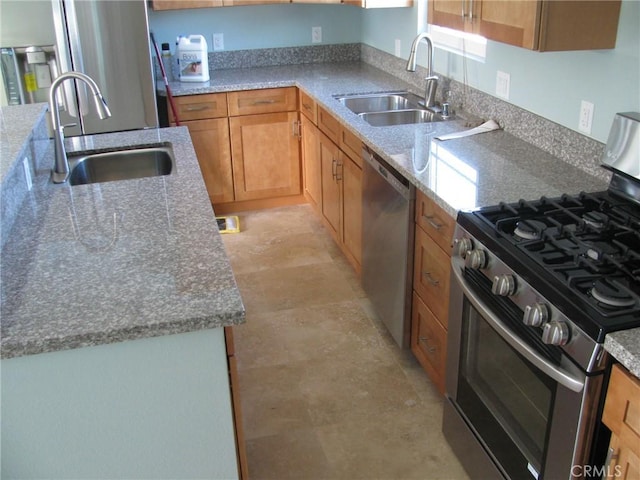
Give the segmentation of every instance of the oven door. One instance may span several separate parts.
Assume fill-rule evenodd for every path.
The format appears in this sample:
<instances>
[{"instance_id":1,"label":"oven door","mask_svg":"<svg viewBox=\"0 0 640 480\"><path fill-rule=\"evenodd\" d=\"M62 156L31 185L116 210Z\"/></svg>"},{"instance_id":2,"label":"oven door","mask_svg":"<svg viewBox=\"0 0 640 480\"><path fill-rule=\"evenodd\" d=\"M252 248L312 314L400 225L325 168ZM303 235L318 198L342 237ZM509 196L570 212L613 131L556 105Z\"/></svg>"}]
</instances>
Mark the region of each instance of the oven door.
<instances>
[{"instance_id":1,"label":"oven door","mask_svg":"<svg viewBox=\"0 0 640 480\"><path fill-rule=\"evenodd\" d=\"M508 298L493 296L488 280L480 273L454 264L452 272L447 373L447 398L443 428L446 437L473 478L494 478L497 473L509 479L557 479L582 478L589 455L594 418L582 413L598 410L588 402L598 401L603 376L589 378L556 347L549 347L521 334L522 312Z\"/></svg>"}]
</instances>

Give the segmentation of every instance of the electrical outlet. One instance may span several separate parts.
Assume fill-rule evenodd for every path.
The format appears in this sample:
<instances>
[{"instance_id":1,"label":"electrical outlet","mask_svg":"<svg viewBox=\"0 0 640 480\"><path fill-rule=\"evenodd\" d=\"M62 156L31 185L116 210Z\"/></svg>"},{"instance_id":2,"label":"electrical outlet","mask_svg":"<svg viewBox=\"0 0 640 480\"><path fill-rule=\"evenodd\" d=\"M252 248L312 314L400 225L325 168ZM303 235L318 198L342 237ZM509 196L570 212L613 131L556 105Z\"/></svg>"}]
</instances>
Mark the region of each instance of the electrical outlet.
<instances>
[{"instance_id":1,"label":"electrical outlet","mask_svg":"<svg viewBox=\"0 0 640 480\"><path fill-rule=\"evenodd\" d=\"M224 38L223 33L214 33L213 36L213 51L219 51L224 50Z\"/></svg>"},{"instance_id":2,"label":"electrical outlet","mask_svg":"<svg viewBox=\"0 0 640 480\"><path fill-rule=\"evenodd\" d=\"M320 26L314 26L316 27L312 27L312 31L311 33L312 39L312 43L321 43L322 41L322 27Z\"/></svg>"},{"instance_id":3,"label":"electrical outlet","mask_svg":"<svg viewBox=\"0 0 640 480\"><path fill-rule=\"evenodd\" d=\"M594 109L594 104L590 102L583 100L581 104L578 128L582 132L586 134L591 134L592 125Z\"/></svg>"},{"instance_id":4,"label":"electrical outlet","mask_svg":"<svg viewBox=\"0 0 640 480\"><path fill-rule=\"evenodd\" d=\"M497 96L505 99L509 99L510 83L510 74L501 71L497 71L496 84L496 94Z\"/></svg>"},{"instance_id":5,"label":"electrical outlet","mask_svg":"<svg viewBox=\"0 0 640 480\"><path fill-rule=\"evenodd\" d=\"M394 53L396 57L400 57L401 55L401 40L399 39L395 39L395 53Z\"/></svg>"}]
</instances>

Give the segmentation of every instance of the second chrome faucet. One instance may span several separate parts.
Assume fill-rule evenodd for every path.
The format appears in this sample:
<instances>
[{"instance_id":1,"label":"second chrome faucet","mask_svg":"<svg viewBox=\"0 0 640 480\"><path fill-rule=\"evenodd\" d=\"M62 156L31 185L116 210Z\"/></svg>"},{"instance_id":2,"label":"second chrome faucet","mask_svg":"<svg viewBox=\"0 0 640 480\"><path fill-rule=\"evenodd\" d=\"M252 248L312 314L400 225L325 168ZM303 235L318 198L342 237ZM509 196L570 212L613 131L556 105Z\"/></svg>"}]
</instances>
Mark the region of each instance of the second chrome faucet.
<instances>
[{"instance_id":1,"label":"second chrome faucet","mask_svg":"<svg viewBox=\"0 0 640 480\"><path fill-rule=\"evenodd\" d=\"M433 61L433 45L429 36L425 33L420 33L414 40L412 44L409 57L406 68L407 71L415 72L417 60L417 49L419 44L423 39L427 44L427 73L425 91L425 107L430 108L434 107L438 80L437 76L433 75L433 69L432 65Z\"/></svg>"}]
</instances>

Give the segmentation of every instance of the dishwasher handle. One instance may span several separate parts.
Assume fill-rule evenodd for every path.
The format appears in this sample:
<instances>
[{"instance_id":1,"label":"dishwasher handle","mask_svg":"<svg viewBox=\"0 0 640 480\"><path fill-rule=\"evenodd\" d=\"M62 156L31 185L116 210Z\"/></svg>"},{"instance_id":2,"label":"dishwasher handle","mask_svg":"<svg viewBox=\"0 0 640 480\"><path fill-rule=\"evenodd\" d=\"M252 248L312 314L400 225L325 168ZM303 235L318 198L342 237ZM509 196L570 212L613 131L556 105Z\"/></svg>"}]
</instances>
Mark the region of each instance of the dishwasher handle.
<instances>
[{"instance_id":1,"label":"dishwasher handle","mask_svg":"<svg viewBox=\"0 0 640 480\"><path fill-rule=\"evenodd\" d=\"M383 178L399 193L406 199L411 199L411 185L409 181L394 169L380 157L366 148L361 152L365 162L365 166L369 166L372 170Z\"/></svg>"}]
</instances>

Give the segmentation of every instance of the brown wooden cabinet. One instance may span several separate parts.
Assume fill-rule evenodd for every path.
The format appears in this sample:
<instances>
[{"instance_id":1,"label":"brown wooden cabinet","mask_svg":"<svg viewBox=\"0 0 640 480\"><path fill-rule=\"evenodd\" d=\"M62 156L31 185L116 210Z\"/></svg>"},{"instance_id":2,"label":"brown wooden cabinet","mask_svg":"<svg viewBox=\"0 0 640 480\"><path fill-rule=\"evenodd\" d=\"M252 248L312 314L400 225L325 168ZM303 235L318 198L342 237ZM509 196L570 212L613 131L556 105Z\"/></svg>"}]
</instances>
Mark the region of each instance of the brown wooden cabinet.
<instances>
[{"instance_id":1,"label":"brown wooden cabinet","mask_svg":"<svg viewBox=\"0 0 640 480\"><path fill-rule=\"evenodd\" d=\"M210 198L218 213L304 202L301 190L300 141L297 107L297 93L295 87L234 92L180 96L175 98L177 114L181 124L188 127ZM169 110L171 124L176 125L173 113Z\"/></svg>"},{"instance_id":2,"label":"brown wooden cabinet","mask_svg":"<svg viewBox=\"0 0 640 480\"><path fill-rule=\"evenodd\" d=\"M411 350L440 392L444 395L444 387L450 280L450 247L455 223L454 219L422 192L418 192L416 200L413 299L411 334Z\"/></svg>"},{"instance_id":3,"label":"brown wooden cabinet","mask_svg":"<svg viewBox=\"0 0 640 480\"><path fill-rule=\"evenodd\" d=\"M233 117L229 119L233 165L235 201L253 200L301 194L301 187L299 141L293 125L297 122L297 112L286 112Z\"/></svg>"},{"instance_id":4,"label":"brown wooden cabinet","mask_svg":"<svg viewBox=\"0 0 640 480\"><path fill-rule=\"evenodd\" d=\"M178 117L183 125L188 128L209 196L212 203L220 203L234 201L233 180L229 129L227 117L227 97L225 93L175 97L175 101ZM174 125L175 119L170 109L170 122Z\"/></svg>"},{"instance_id":5,"label":"brown wooden cabinet","mask_svg":"<svg viewBox=\"0 0 640 480\"><path fill-rule=\"evenodd\" d=\"M621 2L617 0L527 0L510 1L504 0L430 0L428 17L431 24L452 28L481 35L491 40L538 51L565 51L615 48Z\"/></svg>"},{"instance_id":6,"label":"brown wooden cabinet","mask_svg":"<svg viewBox=\"0 0 640 480\"><path fill-rule=\"evenodd\" d=\"M218 7L223 6L223 0L151 0L150 5L153 10L165 10L186 9L195 8Z\"/></svg>"},{"instance_id":7,"label":"brown wooden cabinet","mask_svg":"<svg viewBox=\"0 0 640 480\"><path fill-rule=\"evenodd\" d=\"M240 480L249 480L248 468L241 409L241 404L239 392L239 381L233 334L233 327L224 327L226 349L227 355L229 378L235 434L238 469Z\"/></svg>"},{"instance_id":8,"label":"brown wooden cabinet","mask_svg":"<svg viewBox=\"0 0 640 480\"><path fill-rule=\"evenodd\" d=\"M413 0L342 0L343 4L357 6L363 8L385 8L408 7L413 7Z\"/></svg>"},{"instance_id":9,"label":"brown wooden cabinet","mask_svg":"<svg viewBox=\"0 0 640 480\"><path fill-rule=\"evenodd\" d=\"M606 397L602 421L612 431L612 435L609 447L611 461L606 467L607 478L624 479L640 479L640 380L617 363L613 366Z\"/></svg>"},{"instance_id":10,"label":"brown wooden cabinet","mask_svg":"<svg viewBox=\"0 0 640 480\"><path fill-rule=\"evenodd\" d=\"M313 99L301 91L300 96L300 108L302 115L302 132L305 196L321 217L324 223L345 255L356 271L360 272L362 252L362 163L361 155L362 143L358 138L346 129L325 109L317 105Z\"/></svg>"}]
</instances>

